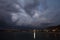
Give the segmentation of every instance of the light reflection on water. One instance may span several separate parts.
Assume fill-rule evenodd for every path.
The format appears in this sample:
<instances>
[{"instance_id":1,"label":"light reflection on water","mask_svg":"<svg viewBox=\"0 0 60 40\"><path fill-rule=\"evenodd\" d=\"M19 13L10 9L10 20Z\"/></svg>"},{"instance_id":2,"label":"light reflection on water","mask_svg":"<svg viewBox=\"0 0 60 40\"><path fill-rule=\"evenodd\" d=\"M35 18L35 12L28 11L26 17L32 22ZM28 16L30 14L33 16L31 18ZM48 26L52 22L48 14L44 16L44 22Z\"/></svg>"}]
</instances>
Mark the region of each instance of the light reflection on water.
<instances>
[{"instance_id":1,"label":"light reflection on water","mask_svg":"<svg viewBox=\"0 0 60 40\"><path fill-rule=\"evenodd\" d=\"M60 32L54 32L56 33L52 32L36 32L36 38L34 39L34 33L32 32L0 32L0 36L2 40L56 40L60 40Z\"/></svg>"}]
</instances>

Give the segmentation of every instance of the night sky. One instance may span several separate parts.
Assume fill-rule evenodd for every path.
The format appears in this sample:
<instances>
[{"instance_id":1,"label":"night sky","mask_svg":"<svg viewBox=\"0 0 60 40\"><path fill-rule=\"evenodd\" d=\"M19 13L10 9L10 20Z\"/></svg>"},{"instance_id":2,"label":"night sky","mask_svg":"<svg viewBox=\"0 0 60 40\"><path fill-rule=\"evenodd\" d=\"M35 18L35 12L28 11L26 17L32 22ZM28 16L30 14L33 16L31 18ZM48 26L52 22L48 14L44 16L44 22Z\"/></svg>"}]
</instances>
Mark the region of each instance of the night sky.
<instances>
[{"instance_id":1,"label":"night sky","mask_svg":"<svg viewBox=\"0 0 60 40\"><path fill-rule=\"evenodd\" d=\"M49 26L53 26L60 25L60 0L0 0L0 25L2 25L4 23L8 25L15 25L13 26L17 25L15 26L21 26L22 28L22 25L26 26L27 25L31 25L27 27L33 26L33 27L37 26L35 27L45 28Z\"/></svg>"}]
</instances>

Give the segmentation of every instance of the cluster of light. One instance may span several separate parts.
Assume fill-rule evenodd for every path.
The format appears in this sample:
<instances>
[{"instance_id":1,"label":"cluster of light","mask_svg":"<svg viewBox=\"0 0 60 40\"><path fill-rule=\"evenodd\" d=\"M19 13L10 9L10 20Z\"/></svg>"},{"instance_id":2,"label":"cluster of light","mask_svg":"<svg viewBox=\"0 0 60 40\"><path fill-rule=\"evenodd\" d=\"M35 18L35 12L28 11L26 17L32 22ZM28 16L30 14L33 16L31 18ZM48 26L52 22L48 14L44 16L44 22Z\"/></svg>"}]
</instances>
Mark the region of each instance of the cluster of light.
<instances>
[{"instance_id":1,"label":"cluster of light","mask_svg":"<svg viewBox=\"0 0 60 40\"><path fill-rule=\"evenodd\" d=\"M57 30L54 29L51 31L55 32Z\"/></svg>"}]
</instances>

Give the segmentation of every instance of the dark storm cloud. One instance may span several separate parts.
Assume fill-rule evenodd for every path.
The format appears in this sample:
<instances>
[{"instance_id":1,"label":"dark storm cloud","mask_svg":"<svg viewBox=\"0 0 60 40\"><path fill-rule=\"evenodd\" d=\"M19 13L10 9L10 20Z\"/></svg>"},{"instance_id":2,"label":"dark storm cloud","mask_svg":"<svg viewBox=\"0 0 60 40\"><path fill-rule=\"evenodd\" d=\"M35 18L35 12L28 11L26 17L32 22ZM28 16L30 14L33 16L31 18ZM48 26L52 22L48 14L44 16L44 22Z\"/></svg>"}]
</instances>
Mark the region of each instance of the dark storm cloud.
<instances>
[{"instance_id":1,"label":"dark storm cloud","mask_svg":"<svg viewBox=\"0 0 60 40\"><path fill-rule=\"evenodd\" d=\"M60 22L60 17L59 19L60 15L60 9L59 0L53 0L53 3L52 0L0 0L0 21L2 21L2 20L8 24L12 24L20 26L22 25L26 25L39 26L42 28L49 26L58 25L60 24L59 20Z\"/></svg>"}]
</instances>

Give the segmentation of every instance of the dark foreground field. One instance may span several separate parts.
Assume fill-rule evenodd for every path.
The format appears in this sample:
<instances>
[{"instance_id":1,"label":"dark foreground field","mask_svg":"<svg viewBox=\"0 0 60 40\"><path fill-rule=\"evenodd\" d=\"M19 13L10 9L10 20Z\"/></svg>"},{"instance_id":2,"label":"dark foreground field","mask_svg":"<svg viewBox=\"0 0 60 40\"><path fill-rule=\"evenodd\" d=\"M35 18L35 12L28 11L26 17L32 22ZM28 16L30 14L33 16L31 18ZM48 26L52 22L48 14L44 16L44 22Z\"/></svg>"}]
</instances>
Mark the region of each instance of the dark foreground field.
<instances>
[{"instance_id":1,"label":"dark foreground field","mask_svg":"<svg viewBox=\"0 0 60 40\"><path fill-rule=\"evenodd\" d=\"M34 39L33 35L34 37L33 32L2 32L1 30L0 35L0 40L60 40L60 33L58 32L37 32L36 34L36 38Z\"/></svg>"}]
</instances>

